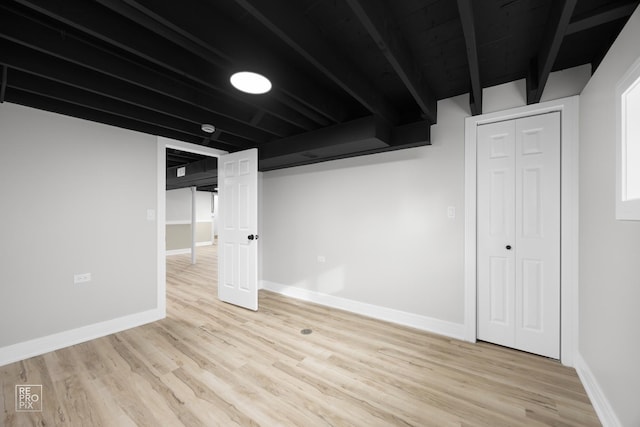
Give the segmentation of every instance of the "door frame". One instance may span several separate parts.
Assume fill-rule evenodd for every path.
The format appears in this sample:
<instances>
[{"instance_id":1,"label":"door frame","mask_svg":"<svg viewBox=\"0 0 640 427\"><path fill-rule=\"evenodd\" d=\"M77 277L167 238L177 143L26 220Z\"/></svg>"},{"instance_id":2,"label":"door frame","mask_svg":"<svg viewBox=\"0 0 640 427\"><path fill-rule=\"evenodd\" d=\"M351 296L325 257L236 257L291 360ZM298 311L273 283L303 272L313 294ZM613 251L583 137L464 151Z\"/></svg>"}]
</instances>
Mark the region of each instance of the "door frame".
<instances>
[{"instance_id":1,"label":"door frame","mask_svg":"<svg viewBox=\"0 0 640 427\"><path fill-rule=\"evenodd\" d=\"M228 152L212 148L158 136L156 149L157 153L157 201L156 210L157 240L157 309L161 312L162 318L166 318L166 244L165 240L166 236L166 148L176 149L181 151L219 158L221 155L228 154Z\"/></svg>"},{"instance_id":2,"label":"door frame","mask_svg":"<svg viewBox=\"0 0 640 427\"><path fill-rule=\"evenodd\" d=\"M579 118L579 95L551 101L465 118L465 266L464 278L465 300L465 340L476 343L477 337L477 212L476 208L477 198L477 129L479 125L553 112L561 112L561 232L560 251L561 286L560 307L561 311L560 352L561 363L567 366L574 366L574 357L578 347L578 218L579 201L578 197L579 181L578 169L579 161L578 140Z\"/></svg>"}]
</instances>

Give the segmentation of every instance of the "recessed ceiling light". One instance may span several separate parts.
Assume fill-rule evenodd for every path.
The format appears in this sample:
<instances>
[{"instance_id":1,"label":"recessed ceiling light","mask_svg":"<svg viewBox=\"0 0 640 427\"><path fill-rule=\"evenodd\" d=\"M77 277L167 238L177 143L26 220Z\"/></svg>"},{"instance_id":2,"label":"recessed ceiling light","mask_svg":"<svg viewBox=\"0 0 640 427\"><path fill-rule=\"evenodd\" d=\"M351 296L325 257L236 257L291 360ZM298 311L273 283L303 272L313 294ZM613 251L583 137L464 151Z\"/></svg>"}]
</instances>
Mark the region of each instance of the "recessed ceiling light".
<instances>
[{"instance_id":1,"label":"recessed ceiling light","mask_svg":"<svg viewBox=\"0 0 640 427\"><path fill-rule=\"evenodd\" d=\"M215 128L213 125L209 124L202 124L201 127L202 131L206 132L207 133L213 133L215 132Z\"/></svg>"},{"instance_id":2,"label":"recessed ceiling light","mask_svg":"<svg viewBox=\"0 0 640 427\"><path fill-rule=\"evenodd\" d=\"M272 87L271 81L264 76L260 74L244 71L246 72L237 72L230 77L231 84L237 89L244 92L252 94L262 94L270 91Z\"/></svg>"}]
</instances>

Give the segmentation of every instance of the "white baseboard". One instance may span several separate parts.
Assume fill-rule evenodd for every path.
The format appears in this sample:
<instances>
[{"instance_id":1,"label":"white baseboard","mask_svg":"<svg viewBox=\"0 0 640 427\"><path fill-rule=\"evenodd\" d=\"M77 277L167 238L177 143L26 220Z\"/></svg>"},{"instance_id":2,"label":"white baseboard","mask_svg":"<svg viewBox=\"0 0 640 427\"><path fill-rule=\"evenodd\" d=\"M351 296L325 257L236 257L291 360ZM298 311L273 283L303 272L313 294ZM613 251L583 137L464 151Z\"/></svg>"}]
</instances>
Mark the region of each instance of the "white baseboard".
<instances>
[{"instance_id":1,"label":"white baseboard","mask_svg":"<svg viewBox=\"0 0 640 427\"><path fill-rule=\"evenodd\" d=\"M182 248L180 249L166 250L166 255L168 256L186 254L190 254L191 252L191 248ZM196 243L196 247L209 246L213 245L213 241L204 241L202 242L198 242Z\"/></svg>"},{"instance_id":2,"label":"white baseboard","mask_svg":"<svg viewBox=\"0 0 640 427\"><path fill-rule=\"evenodd\" d=\"M191 225L192 223L191 219L187 219L189 220L171 220L165 221L165 225L169 226L170 225ZM209 219L210 220L197 220L196 222L197 224L204 223L212 223L213 221Z\"/></svg>"},{"instance_id":3,"label":"white baseboard","mask_svg":"<svg viewBox=\"0 0 640 427\"><path fill-rule=\"evenodd\" d=\"M574 358L575 368L582 383L601 422L604 427L623 427L615 413L599 384L586 362L582 357L580 353L575 353Z\"/></svg>"},{"instance_id":4,"label":"white baseboard","mask_svg":"<svg viewBox=\"0 0 640 427\"><path fill-rule=\"evenodd\" d=\"M301 288L293 287L267 281L260 281L259 288L278 293L286 296L327 306L390 322L399 324L461 340L465 339L465 329L464 325L393 309L326 294Z\"/></svg>"},{"instance_id":5,"label":"white baseboard","mask_svg":"<svg viewBox=\"0 0 640 427\"><path fill-rule=\"evenodd\" d=\"M31 340L7 346L0 348L0 366L2 366L22 360L47 353L56 350L98 338L165 318L165 313L159 309L151 310L97 323Z\"/></svg>"}]
</instances>

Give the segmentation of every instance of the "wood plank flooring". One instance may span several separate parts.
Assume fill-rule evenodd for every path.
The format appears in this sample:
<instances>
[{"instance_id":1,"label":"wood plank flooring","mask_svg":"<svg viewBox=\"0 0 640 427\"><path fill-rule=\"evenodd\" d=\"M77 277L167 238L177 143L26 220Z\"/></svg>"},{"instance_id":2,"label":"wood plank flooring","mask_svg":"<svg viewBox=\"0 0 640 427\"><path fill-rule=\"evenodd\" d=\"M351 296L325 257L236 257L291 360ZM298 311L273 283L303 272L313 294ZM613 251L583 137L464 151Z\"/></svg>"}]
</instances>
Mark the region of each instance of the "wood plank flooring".
<instances>
[{"instance_id":1,"label":"wood plank flooring","mask_svg":"<svg viewBox=\"0 0 640 427\"><path fill-rule=\"evenodd\" d=\"M0 368L0 425L7 426L324 426L586 426L601 425L575 372L555 361L483 343L470 344L260 291L260 310L256 313L219 302L216 296L216 247L198 249L198 265L190 265L190 255L168 257L167 267L167 319ZM43 413L16 413L14 409L14 388L16 384L43 384ZM305 327L314 330L309 336L299 333Z\"/></svg>"}]
</instances>

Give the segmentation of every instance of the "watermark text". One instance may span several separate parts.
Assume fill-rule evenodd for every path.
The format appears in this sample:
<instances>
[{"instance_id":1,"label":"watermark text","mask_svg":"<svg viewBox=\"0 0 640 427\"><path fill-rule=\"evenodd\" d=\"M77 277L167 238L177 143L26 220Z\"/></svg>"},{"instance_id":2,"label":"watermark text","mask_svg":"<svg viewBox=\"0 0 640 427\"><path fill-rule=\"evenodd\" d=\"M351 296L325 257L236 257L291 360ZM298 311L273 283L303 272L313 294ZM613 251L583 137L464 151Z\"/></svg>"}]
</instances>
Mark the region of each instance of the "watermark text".
<instances>
[{"instance_id":1,"label":"watermark text","mask_svg":"<svg viewBox=\"0 0 640 427\"><path fill-rule=\"evenodd\" d=\"M16 412L42 412L42 385L15 385L15 400Z\"/></svg>"}]
</instances>

